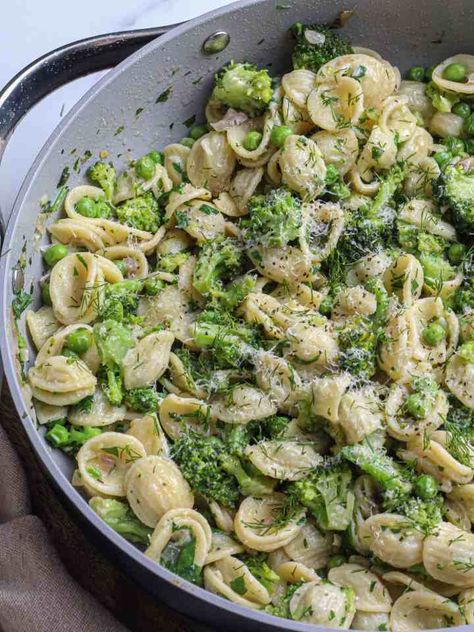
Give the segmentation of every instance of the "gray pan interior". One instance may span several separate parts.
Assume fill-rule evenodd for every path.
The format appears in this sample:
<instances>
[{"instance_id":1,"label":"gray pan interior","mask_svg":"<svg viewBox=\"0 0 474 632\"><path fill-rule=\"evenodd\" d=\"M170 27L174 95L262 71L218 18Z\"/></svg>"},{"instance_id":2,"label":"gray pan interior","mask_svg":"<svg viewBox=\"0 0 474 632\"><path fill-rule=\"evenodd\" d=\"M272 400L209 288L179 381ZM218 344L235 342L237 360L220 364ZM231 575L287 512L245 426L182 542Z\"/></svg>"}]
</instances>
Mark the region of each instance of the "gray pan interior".
<instances>
[{"instance_id":1,"label":"gray pan interior","mask_svg":"<svg viewBox=\"0 0 474 632\"><path fill-rule=\"evenodd\" d=\"M244 626L249 630L289 629L294 630L314 630L315 626L282 620L242 608L178 578L155 564L102 523L70 484L71 463L61 453L50 448L36 429L23 395L16 362L17 347L11 317L14 271L21 257L25 258L24 285L25 291L45 273L35 234L35 224L39 211L39 200L44 194L53 195L64 166L70 166L69 186L82 182L87 161L77 173L73 168L75 161L90 151L94 160L103 149L125 163L129 157L139 155L186 135L185 121L195 114L200 122L214 72L227 60L246 60L269 65L273 74L288 68L290 43L285 30L295 21L332 22L341 9L356 9L344 32L353 43L375 49L403 71L412 64L429 65L457 52L473 53L474 0L397 0L390 2L378 0L356 0L348 4L332 0L261 0L257 2L239 2L179 27L145 47L122 63L93 88L61 123L36 159L18 195L6 233L1 264L1 313L5 328L5 338L1 347L4 370L22 423L39 458L65 500L83 523L124 568L147 589L174 607L194 617L227 629ZM202 55L201 46L206 37L219 29L230 33L230 44L222 53L209 57ZM172 86L168 100L157 99ZM37 286L34 305L39 305Z\"/></svg>"}]
</instances>

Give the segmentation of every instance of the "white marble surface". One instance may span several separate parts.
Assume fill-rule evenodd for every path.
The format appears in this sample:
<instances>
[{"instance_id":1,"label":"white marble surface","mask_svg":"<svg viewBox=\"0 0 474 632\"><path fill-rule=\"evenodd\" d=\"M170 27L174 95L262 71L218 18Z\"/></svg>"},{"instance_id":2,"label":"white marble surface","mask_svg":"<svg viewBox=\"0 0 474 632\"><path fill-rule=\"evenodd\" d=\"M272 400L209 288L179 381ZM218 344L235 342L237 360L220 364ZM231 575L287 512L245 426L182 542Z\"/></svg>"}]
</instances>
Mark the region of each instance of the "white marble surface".
<instances>
[{"instance_id":1,"label":"white marble surface","mask_svg":"<svg viewBox=\"0 0 474 632\"><path fill-rule=\"evenodd\" d=\"M229 3L231 0L110 0L82 0L75 2L64 0L12 0L3 7L0 25L0 86L2 86L26 65L43 54L57 47L72 41L97 34L136 28L144 28L178 23ZM0 168L0 208L7 210L11 208L22 181L35 156L60 119L101 75L94 75L79 80L57 91L38 104L18 127L8 146Z\"/></svg>"}]
</instances>

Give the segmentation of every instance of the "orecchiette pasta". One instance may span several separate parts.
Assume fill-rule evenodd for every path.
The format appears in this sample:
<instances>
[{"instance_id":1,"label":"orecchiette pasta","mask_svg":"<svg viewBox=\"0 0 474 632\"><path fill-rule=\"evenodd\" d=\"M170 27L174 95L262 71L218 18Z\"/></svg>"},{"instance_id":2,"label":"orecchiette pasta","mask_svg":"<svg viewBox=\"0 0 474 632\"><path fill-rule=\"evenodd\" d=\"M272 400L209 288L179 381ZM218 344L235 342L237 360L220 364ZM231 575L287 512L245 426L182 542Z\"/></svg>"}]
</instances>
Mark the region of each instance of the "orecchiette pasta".
<instances>
[{"instance_id":1,"label":"orecchiette pasta","mask_svg":"<svg viewBox=\"0 0 474 632\"><path fill-rule=\"evenodd\" d=\"M293 618L300 621L332 628L349 628L355 613L355 605L354 594L351 588L337 586L328 581L324 582L307 582L295 591L290 602L290 612Z\"/></svg>"}]
</instances>

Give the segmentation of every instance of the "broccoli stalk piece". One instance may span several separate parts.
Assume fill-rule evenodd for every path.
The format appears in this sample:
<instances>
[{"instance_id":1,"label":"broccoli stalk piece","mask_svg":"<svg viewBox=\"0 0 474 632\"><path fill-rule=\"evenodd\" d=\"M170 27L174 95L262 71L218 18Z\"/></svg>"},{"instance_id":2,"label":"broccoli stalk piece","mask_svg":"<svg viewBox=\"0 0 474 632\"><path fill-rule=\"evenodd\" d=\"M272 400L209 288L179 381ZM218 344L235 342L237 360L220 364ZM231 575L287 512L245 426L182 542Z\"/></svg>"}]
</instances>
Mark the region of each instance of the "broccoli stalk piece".
<instances>
[{"instance_id":1,"label":"broccoli stalk piece","mask_svg":"<svg viewBox=\"0 0 474 632\"><path fill-rule=\"evenodd\" d=\"M359 467L362 471L368 474L378 482L385 491L387 504L388 506L392 505L409 496L412 490L412 484L399 464L398 464L389 456L380 450L377 450L372 447L369 440L366 440L359 444L344 446L341 451L342 456L348 461Z\"/></svg>"},{"instance_id":2,"label":"broccoli stalk piece","mask_svg":"<svg viewBox=\"0 0 474 632\"><path fill-rule=\"evenodd\" d=\"M136 388L125 391L123 399L123 403L129 408L141 413L156 412L159 404L160 398L155 388L151 387L139 387L141 388Z\"/></svg>"},{"instance_id":3,"label":"broccoli stalk piece","mask_svg":"<svg viewBox=\"0 0 474 632\"><path fill-rule=\"evenodd\" d=\"M250 275L246 275L232 281L219 296L219 303L224 310L232 311L241 304L248 294L252 292L256 284L256 278Z\"/></svg>"},{"instance_id":4,"label":"broccoli stalk piece","mask_svg":"<svg viewBox=\"0 0 474 632\"><path fill-rule=\"evenodd\" d=\"M368 379L373 376L376 370L377 362L377 344L378 340L373 321L367 317L359 315L346 319L343 327L338 331L338 340L341 351L341 357L340 364L342 369L349 372L356 377L363 379Z\"/></svg>"},{"instance_id":5,"label":"broccoli stalk piece","mask_svg":"<svg viewBox=\"0 0 474 632\"><path fill-rule=\"evenodd\" d=\"M300 23L295 23L290 29L296 41L292 56L293 66L295 69L300 68L305 68L317 72L321 66L338 56L354 53L351 45L334 31L327 26L323 25L304 25Z\"/></svg>"},{"instance_id":6,"label":"broccoli stalk piece","mask_svg":"<svg viewBox=\"0 0 474 632\"><path fill-rule=\"evenodd\" d=\"M301 203L299 199L284 188L273 190L266 195L256 195L251 198L248 205L249 215L241 223L244 233L244 237L248 245L260 245L270 247L283 247L298 238L302 220L301 213Z\"/></svg>"},{"instance_id":7,"label":"broccoli stalk piece","mask_svg":"<svg viewBox=\"0 0 474 632\"><path fill-rule=\"evenodd\" d=\"M94 497L90 499L89 504L102 520L115 531L129 541L147 546L149 545L151 535L154 530L141 523L134 514L127 503L112 499L108 499L100 497Z\"/></svg>"},{"instance_id":8,"label":"broccoli stalk piece","mask_svg":"<svg viewBox=\"0 0 474 632\"><path fill-rule=\"evenodd\" d=\"M65 419L56 419L47 424L47 430L45 437L53 446L60 449L67 454L72 455L76 454L79 449L86 441L95 436L99 435L102 431L100 428L87 426L74 426L67 424Z\"/></svg>"},{"instance_id":9,"label":"broccoli stalk piece","mask_svg":"<svg viewBox=\"0 0 474 632\"><path fill-rule=\"evenodd\" d=\"M226 507L235 507L239 497L239 490L237 482L234 476L228 473L222 468L221 461L222 455L227 455L227 450L225 444L218 437L201 435L194 432L189 432L181 435L172 446L172 457L180 468L183 475L193 489L209 500L214 500Z\"/></svg>"},{"instance_id":10,"label":"broccoli stalk piece","mask_svg":"<svg viewBox=\"0 0 474 632\"><path fill-rule=\"evenodd\" d=\"M90 167L87 172L87 176L92 183L102 188L108 201L112 201L115 189L117 176L116 175L116 171L114 167L111 163L107 163L100 161L98 161Z\"/></svg>"},{"instance_id":11,"label":"broccoli stalk piece","mask_svg":"<svg viewBox=\"0 0 474 632\"><path fill-rule=\"evenodd\" d=\"M238 246L236 240L230 239L225 239L222 241L209 241L203 244L201 249L194 269L193 278L193 285L195 289L203 295L216 297L223 294L223 284L222 279L240 267L242 260L242 251Z\"/></svg>"},{"instance_id":12,"label":"broccoli stalk piece","mask_svg":"<svg viewBox=\"0 0 474 632\"><path fill-rule=\"evenodd\" d=\"M350 489L352 474L348 467L340 463L336 463L331 466L323 466L316 468L305 478L290 484L287 490L290 496L296 497L299 502L310 509L320 527L325 530L344 531L350 523L354 506L354 495Z\"/></svg>"},{"instance_id":13,"label":"broccoli stalk piece","mask_svg":"<svg viewBox=\"0 0 474 632\"><path fill-rule=\"evenodd\" d=\"M448 165L433 184L433 190L435 195L440 203L448 206L450 210L453 224L460 234L474 234L474 170L465 171L462 162L455 165Z\"/></svg>"},{"instance_id":14,"label":"broccoli stalk piece","mask_svg":"<svg viewBox=\"0 0 474 632\"><path fill-rule=\"evenodd\" d=\"M103 390L111 404L118 406L122 403L123 396L121 370L123 360L128 350L134 346L135 342L131 332L125 325L113 320L108 320L94 325L94 338L99 354L101 361L101 366L99 372L99 381Z\"/></svg>"},{"instance_id":15,"label":"broccoli stalk piece","mask_svg":"<svg viewBox=\"0 0 474 632\"><path fill-rule=\"evenodd\" d=\"M102 320L114 320L119 322L126 321L133 321L136 316L138 305L138 293L143 289L143 282L138 280L131 279L125 281L107 285L104 292L103 298L99 306L99 315Z\"/></svg>"},{"instance_id":16,"label":"broccoli stalk piece","mask_svg":"<svg viewBox=\"0 0 474 632\"><path fill-rule=\"evenodd\" d=\"M383 282L380 278L373 277L367 281L366 288L369 292L373 293L376 299L376 312L371 316L371 320L375 328L384 327L388 319L389 305L389 296Z\"/></svg>"},{"instance_id":17,"label":"broccoli stalk piece","mask_svg":"<svg viewBox=\"0 0 474 632\"><path fill-rule=\"evenodd\" d=\"M248 63L231 63L222 68L215 76L215 81L211 99L236 110L245 112L251 116L260 115L268 106L272 97L272 81L267 69L258 69L255 65Z\"/></svg>"},{"instance_id":18,"label":"broccoli stalk piece","mask_svg":"<svg viewBox=\"0 0 474 632\"><path fill-rule=\"evenodd\" d=\"M239 458L232 455L226 455L222 457L222 468L229 474L233 475L237 480L240 492L244 496L251 496L259 498L266 496L272 493L276 484L276 480L264 476L255 468L250 463L246 464L248 470L252 470L251 475L247 472Z\"/></svg>"},{"instance_id":19,"label":"broccoli stalk piece","mask_svg":"<svg viewBox=\"0 0 474 632\"><path fill-rule=\"evenodd\" d=\"M235 325L221 325L207 322L200 320L194 325L194 342L198 347L212 349L214 357L217 363L226 367L239 367L253 356L254 348L246 341L252 339L253 333L246 328Z\"/></svg>"},{"instance_id":20,"label":"broccoli stalk piece","mask_svg":"<svg viewBox=\"0 0 474 632\"><path fill-rule=\"evenodd\" d=\"M133 228L153 233L157 232L161 223L161 215L158 202L151 191L128 200L116 207L117 218L119 222L127 225Z\"/></svg>"}]
</instances>

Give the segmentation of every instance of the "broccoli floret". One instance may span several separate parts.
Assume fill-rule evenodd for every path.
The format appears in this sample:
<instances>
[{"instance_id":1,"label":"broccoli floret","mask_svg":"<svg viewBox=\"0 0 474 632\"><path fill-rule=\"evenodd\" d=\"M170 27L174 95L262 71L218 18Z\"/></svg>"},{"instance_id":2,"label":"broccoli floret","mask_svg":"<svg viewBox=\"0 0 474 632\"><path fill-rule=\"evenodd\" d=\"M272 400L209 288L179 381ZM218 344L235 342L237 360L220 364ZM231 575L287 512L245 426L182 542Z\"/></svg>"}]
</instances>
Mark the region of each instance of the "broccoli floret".
<instances>
[{"instance_id":1,"label":"broccoli floret","mask_svg":"<svg viewBox=\"0 0 474 632\"><path fill-rule=\"evenodd\" d=\"M196 585L202 586L202 568L194 564L196 544L196 540L192 533L189 529L182 529L178 539L175 540L171 539L162 552L160 558L160 564L172 572ZM181 534L184 532L186 534L183 539Z\"/></svg>"},{"instance_id":2,"label":"broccoli floret","mask_svg":"<svg viewBox=\"0 0 474 632\"><path fill-rule=\"evenodd\" d=\"M394 508L395 512L407 517L416 529L421 531L426 535L431 534L436 528L442 520L442 497L432 498L429 502L425 502L417 498L410 498L404 503Z\"/></svg>"},{"instance_id":3,"label":"broccoli floret","mask_svg":"<svg viewBox=\"0 0 474 632\"><path fill-rule=\"evenodd\" d=\"M382 280L376 277L373 277L367 281L366 288L369 292L373 293L376 299L376 305L377 305L375 313L371 317L371 321L375 329L380 333L380 327L384 327L388 319L389 307L389 296Z\"/></svg>"},{"instance_id":4,"label":"broccoli floret","mask_svg":"<svg viewBox=\"0 0 474 632\"><path fill-rule=\"evenodd\" d=\"M158 202L152 192L147 192L118 205L116 210L118 221L136 229L154 233L158 232L161 222L161 215Z\"/></svg>"},{"instance_id":5,"label":"broccoli floret","mask_svg":"<svg viewBox=\"0 0 474 632\"><path fill-rule=\"evenodd\" d=\"M444 427L447 434L446 447L450 454L459 462L469 467L472 465L472 455L474 448L474 412L466 407L452 395L449 399L450 405Z\"/></svg>"},{"instance_id":6,"label":"broccoli floret","mask_svg":"<svg viewBox=\"0 0 474 632\"><path fill-rule=\"evenodd\" d=\"M275 415L266 419L258 421L252 421L248 424L228 425L224 428L225 434L224 439L228 450L230 454L240 457L244 456L245 448L249 445L254 444L266 439L276 439L281 437L287 428L289 421L287 417Z\"/></svg>"},{"instance_id":7,"label":"broccoli floret","mask_svg":"<svg viewBox=\"0 0 474 632\"><path fill-rule=\"evenodd\" d=\"M272 96L272 81L267 69L258 69L255 65L247 63L231 63L222 68L215 76L215 81L211 99L219 102L236 110L245 112L253 117L260 114L267 108Z\"/></svg>"},{"instance_id":8,"label":"broccoli floret","mask_svg":"<svg viewBox=\"0 0 474 632\"><path fill-rule=\"evenodd\" d=\"M112 201L116 184L117 177L115 168L111 163L107 163L100 161L98 161L87 170L87 176L92 183L102 188L108 201Z\"/></svg>"},{"instance_id":9,"label":"broccoli floret","mask_svg":"<svg viewBox=\"0 0 474 632\"><path fill-rule=\"evenodd\" d=\"M377 360L377 345L378 339L374 328L372 319L366 316L358 315L346 319L343 327L338 331L338 340L341 351L341 357L340 361L341 369L349 372L356 377L364 379L368 379L373 376L376 370Z\"/></svg>"},{"instance_id":10,"label":"broccoli floret","mask_svg":"<svg viewBox=\"0 0 474 632\"><path fill-rule=\"evenodd\" d=\"M272 191L265 195L254 195L248 203L249 215L241 223L244 233L244 238L249 245L257 244L270 247L283 247L298 238L301 225L301 202L297 197L285 189L281 188Z\"/></svg>"},{"instance_id":11,"label":"broccoli floret","mask_svg":"<svg viewBox=\"0 0 474 632\"><path fill-rule=\"evenodd\" d=\"M405 411L408 415L418 419L425 419L432 412L439 389L438 384L431 378L414 377L411 383L411 393L406 400L404 406Z\"/></svg>"},{"instance_id":12,"label":"broccoli floret","mask_svg":"<svg viewBox=\"0 0 474 632\"><path fill-rule=\"evenodd\" d=\"M440 90L432 80L426 85L425 92L426 96L430 99L432 104L435 109L441 112L451 112L453 106L460 101L460 97L457 94Z\"/></svg>"},{"instance_id":13,"label":"broccoli floret","mask_svg":"<svg viewBox=\"0 0 474 632\"><path fill-rule=\"evenodd\" d=\"M133 322L136 317L139 299L138 294L141 290L143 286L143 282L138 280L130 280L106 285L103 298L99 307L99 315L102 320L129 321Z\"/></svg>"},{"instance_id":14,"label":"broccoli floret","mask_svg":"<svg viewBox=\"0 0 474 632\"><path fill-rule=\"evenodd\" d=\"M449 244L446 240L439 236L431 234L422 230L417 226L406 222L402 220L397 220L397 228L398 242L400 246L405 252L417 254L420 253L431 255L439 255L443 253Z\"/></svg>"},{"instance_id":15,"label":"broccoli floret","mask_svg":"<svg viewBox=\"0 0 474 632\"><path fill-rule=\"evenodd\" d=\"M426 284L433 288L441 288L443 283L453 279L456 275L456 270L444 256L422 253L418 257L423 269L424 275L424 280Z\"/></svg>"},{"instance_id":16,"label":"broccoli floret","mask_svg":"<svg viewBox=\"0 0 474 632\"><path fill-rule=\"evenodd\" d=\"M108 320L94 325L94 338L99 354L101 361L101 366L98 373L99 383L111 404L119 406L122 403L123 395L121 368L123 360L128 350L134 346L135 342L130 329L121 323L114 320Z\"/></svg>"},{"instance_id":17,"label":"broccoli floret","mask_svg":"<svg viewBox=\"0 0 474 632\"><path fill-rule=\"evenodd\" d=\"M66 419L56 419L47 424L47 430L45 437L53 446L60 449L67 454L72 455L76 454L79 449L86 441L95 436L99 435L102 431L100 428L88 426L76 426L66 423Z\"/></svg>"},{"instance_id":18,"label":"broccoli floret","mask_svg":"<svg viewBox=\"0 0 474 632\"><path fill-rule=\"evenodd\" d=\"M240 556L239 558L247 567L255 578L272 594L277 584L281 581L279 575L274 571L270 567L267 563L267 556L261 553L256 555L252 555Z\"/></svg>"},{"instance_id":19,"label":"broccoli floret","mask_svg":"<svg viewBox=\"0 0 474 632\"><path fill-rule=\"evenodd\" d=\"M154 530L141 523L134 514L127 503L112 499L108 499L99 497L94 497L90 499L89 504L94 511L115 531L121 535L126 539L132 542L144 545L149 545L151 535Z\"/></svg>"},{"instance_id":20,"label":"broccoli floret","mask_svg":"<svg viewBox=\"0 0 474 632\"><path fill-rule=\"evenodd\" d=\"M453 297L452 306L455 312L459 314L466 314L474 310L474 286L469 282L463 282L461 286L457 289Z\"/></svg>"},{"instance_id":21,"label":"broccoli floret","mask_svg":"<svg viewBox=\"0 0 474 632\"><path fill-rule=\"evenodd\" d=\"M434 181L433 190L435 195L441 204L447 204L450 210L453 224L460 234L464 235L468 234L470 235L474 234L474 171L467 172L459 165L448 165L435 182Z\"/></svg>"},{"instance_id":22,"label":"broccoli floret","mask_svg":"<svg viewBox=\"0 0 474 632\"><path fill-rule=\"evenodd\" d=\"M223 294L223 279L231 273L238 269L242 261L242 251L235 239L225 239L221 240L209 241L203 244L199 252L193 275L193 285L198 292L205 296L209 295L215 297L219 296Z\"/></svg>"},{"instance_id":23,"label":"broccoli floret","mask_svg":"<svg viewBox=\"0 0 474 632\"><path fill-rule=\"evenodd\" d=\"M181 434L172 447L172 456L180 468L183 475L192 488L208 499L213 500L226 507L235 507L239 497L239 489L236 479L222 468L221 461L223 455L227 457L227 450L225 445L219 438L214 436L209 437L192 432Z\"/></svg>"},{"instance_id":24,"label":"broccoli floret","mask_svg":"<svg viewBox=\"0 0 474 632\"><path fill-rule=\"evenodd\" d=\"M292 59L294 68L305 68L317 72L322 65L339 56L354 53L351 45L334 31L327 26L323 25L304 25L300 23L295 23L290 30L296 40L295 46L293 50Z\"/></svg>"},{"instance_id":25,"label":"broccoli floret","mask_svg":"<svg viewBox=\"0 0 474 632\"><path fill-rule=\"evenodd\" d=\"M256 284L256 278L248 274L232 281L219 296L219 304L226 310L231 311L240 305L249 293L252 292Z\"/></svg>"},{"instance_id":26,"label":"broccoli floret","mask_svg":"<svg viewBox=\"0 0 474 632\"><path fill-rule=\"evenodd\" d=\"M123 403L129 408L138 412L144 413L149 412L156 412L160 399L159 395L154 387L142 387L138 388L134 388L124 392Z\"/></svg>"},{"instance_id":27,"label":"broccoli floret","mask_svg":"<svg viewBox=\"0 0 474 632\"><path fill-rule=\"evenodd\" d=\"M178 269L180 266L186 262L190 255L189 251L182 251L175 253L170 253L160 256L158 260L157 265L158 269L171 273Z\"/></svg>"},{"instance_id":28,"label":"broccoli floret","mask_svg":"<svg viewBox=\"0 0 474 632\"><path fill-rule=\"evenodd\" d=\"M290 497L296 497L299 503L309 508L315 518L318 525L325 530L331 530L342 531L346 529L351 519L354 505L354 495L350 488L352 477L351 471L345 464L336 463L316 468L306 477L289 485L287 491Z\"/></svg>"},{"instance_id":29,"label":"broccoli floret","mask_svg":"<svg viewBox=\"0 0 474 632\"><path fill-rule=\"evenodd\" d=\"M214 358L218 365L226 367L239 367L252 357L254 350L251 345L254 341L255 335L254 331L250 328L229 317L230 318L222 321L219 317L219 313L212 313L217 315L217 322L213 322L209 316L209 312L203 312L194 327L194 342L198 347L206 349L212 349Z\"/></svg>"},{"instance_id":30,"label":"broccoli floret","mask_svg":"<svg viewBox=\"0 0 474 632\"><path fill-rule=\"evenodd\" d=\"M264 608L265 612L274 616L287 619L291 619L291 615L289 607L290 602L294 594L305 582L299 582L292 584L287 584L285 593L281 595L277 602L269 605Z\"/></svg>"},{"instance_id":31,"label":"broccoli floret","mask_svg":"<svg viewBox=\"0 0 474 632\"><path fill-rule=\"evenodd\" d=\"M245 466L238 457L229 454L221 457L222 467L227 473L233 475L237 480L240 492L244 496L251 496L260 498L271 494L275 487L277 481L261 474L252 464L245 462Z\"/></svg>"},{"instance_id":32,"label":"broccoli floret","mask_svg":"<svg viewBox=\"0 0 474 632\"><path fill-rule=\"evenodd\" d=\"M410 481L402 467L383 451L372 447L369 438L359 444L349 445L342 448L341 453L344 458L358 467L364 472L373 477L381 486L385 492L385 497L387 508L409 496L412 490L412 485Z\"/></svg>"},{"instance_id":33,"label":"broccoli floret","mask_svg":"<svg viewBox=\"0 0 474 632\"><path fill-rule=\"evenodd\" d=\"M350 188L346 184L341 176L335 166L330 164L331 165L327 165L325 194L331 199L336 200L343 200L349 198L351 194Z\"/></svg>"}]
</instances>

